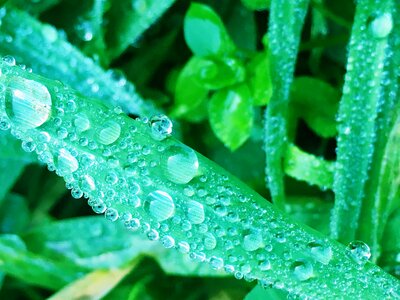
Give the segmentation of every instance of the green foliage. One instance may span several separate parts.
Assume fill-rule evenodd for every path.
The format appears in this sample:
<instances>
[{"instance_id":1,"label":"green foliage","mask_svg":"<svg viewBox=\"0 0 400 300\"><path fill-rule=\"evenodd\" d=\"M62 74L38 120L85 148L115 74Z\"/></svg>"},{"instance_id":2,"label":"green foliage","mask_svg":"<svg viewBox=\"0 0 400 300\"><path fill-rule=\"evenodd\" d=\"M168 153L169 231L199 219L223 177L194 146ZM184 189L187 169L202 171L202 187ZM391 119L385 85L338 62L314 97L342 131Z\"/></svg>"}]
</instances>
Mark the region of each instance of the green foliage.
<instances>
[{"instance_id":1,"label":"green foliage","mask_svg":"<svg viewBox=\"0 0 400 300\"><path fill-rule=\"evenodd\" d=\"M260 0L185 1L181 0L84 0L9 0L0 3L0 299L235 299L400 299L400 244L398 232L400 216L400 115L398 69L400 62L400 2L393 0L328 1Z\"/></svg>"}]
</instances>

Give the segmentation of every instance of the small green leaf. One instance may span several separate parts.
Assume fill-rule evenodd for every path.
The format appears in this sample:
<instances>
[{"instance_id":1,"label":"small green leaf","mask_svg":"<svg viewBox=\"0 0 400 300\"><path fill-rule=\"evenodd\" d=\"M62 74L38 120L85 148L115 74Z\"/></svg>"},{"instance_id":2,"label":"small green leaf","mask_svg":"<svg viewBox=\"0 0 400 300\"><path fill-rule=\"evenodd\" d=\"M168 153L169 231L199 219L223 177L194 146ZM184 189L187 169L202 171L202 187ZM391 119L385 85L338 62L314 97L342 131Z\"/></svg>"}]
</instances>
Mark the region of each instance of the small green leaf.
<instances>
[{"instance_id":1,"label":"small green leaf","mask_svg":"<svg viewBox=\"0 0 400 300\"><path fill-rule=\"evenodd\" d=\"M337 131L336 128L337 124L335 119L338 108L340 93L334 88L325 82L316 78L310 77L297 77L293 82L291 88L291 93L290 97L294 112L300 117L304 119L308 126L319 135L325 138L334 137Z\"/></svg>"},{"instance_id":2,"label":"small green leaf","mask_svg":"<svg viewBox=\"0 0 400 300\"><path fill-rule=\"evenodd\" d=\"M22 173L27 163L23 160L15 159L0 159L0 203L9 191Z\"/></svg>"},{"instance_id":3,"label":"small green leaf","mask_svg":"<svg viewBox=\"0 0 400 300\"><path fill-rule=\"evenodd\" d=\"M185 17L184 24L184 34L186 42L193 53L199 56L221 56L232 53L234 51L235 47L228 34L219 16L208 6L197 3L192 3Z\"/></svg>"},{"instance_id":4,"label":"small green leaf","mask_svg":"<svg viewBox=\"0 0 400 300\"><path fill-rule=\"evenodd\" d=\"M40 14L45 11L61 2L61 0L42 0L38 1L26 0L8 0L8 4L9 3L34 15ZM1 6L5 3L0 3ZM0 1L3 2L7 2L6 0L4 1Z\"/></svg>"},{"instance_id":5,"label":"small green leaf","mask_svg":"<svg viewBox=\"0 0 400 300\"><path fill-rule=\"evenodd\" d=\"M1 204L0 215L0 233L20 233L25 229L28 224L30 215L27 201L22 197L16 194L8 194L4 199Z\"/></svg>"},{"instance_id":6,"label":"small green leaf","mask_svg":"<svg viewBox=\"0 0 400 300\"><path fill-rule=\"evenodd\" d=\"M209 116L212 129L216 135L227 147L233 151L242 145L249 138L253 123L253 119L254 115L250 91L247 85L242 84L231 88L218 91L211 98L209 104Z\"/></svg>"},{"instance_id":7,"label":"small green leaf","mask_svg":"<svg viewBox=\"0 0 400 300\"><path fill-rule=\"evenodd\" d=\"M288 293L282 290L275 289L271 288L263 288L261 285L257 284L251 291L251 292L247 294L244 300L267 300L265 299L272 300L284 300L288 299Z\"/></svg>"},{"instance_id":8,"label":"small green leaf","mask_svg":"<svg viewBox=\"0 0 400 300\"><path fill-rule=\"evenodd\" d=\"M175 90L175 101L173 109L171 115L175 117L180 117L194 122L203 120L205 118L207 111L202 110L198 108L204 107L208 96L208 89L201 85L196 79L193 75L193 69L198 63L199 58L193 57L185 66L180 73L177 80Z\"/></svg>"},{"instance_id":9,"label":"small green leaf","mask_svg":"<svg viewBox=\"0 0 400 300\"><path fill-rule=\"evenodd\" d=\"M333 162L329 162L323 159L310 154L303 151L294 145L288 145L285 158L284 169L286 174L296 179L308 182L310 184L319 186L323 190L327 189L331 189L333 184L333 177L335 166Z\"/></svg>"},{"instance_id":10,"label":"small green leaf","mask_svg":"<svg viewBox=\"0 0 400 300\"><path fill-rule=\"evenodd\" d=\"M267 105L272 96L272 83L269 65L269 61L268 54L265 52L256 54L250 62L247 67L249 74L249 83L253 97L253 104L258 106L262 106Z\"/></svg>"}]
</instances>

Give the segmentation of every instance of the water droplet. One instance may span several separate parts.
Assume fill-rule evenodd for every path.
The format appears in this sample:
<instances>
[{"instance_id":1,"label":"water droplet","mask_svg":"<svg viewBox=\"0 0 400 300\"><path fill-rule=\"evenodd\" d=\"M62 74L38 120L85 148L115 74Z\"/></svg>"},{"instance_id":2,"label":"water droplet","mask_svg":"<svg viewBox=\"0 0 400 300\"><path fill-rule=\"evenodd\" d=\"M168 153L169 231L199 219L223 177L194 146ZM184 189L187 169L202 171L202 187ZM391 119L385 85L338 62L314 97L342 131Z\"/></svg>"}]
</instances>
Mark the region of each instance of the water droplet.
<instances>
[{"instance_id":1,"label":"water droplet","mask_svg":"<svg viewBox=\"0 0 400 300\"><path fill-rule=\"evenodd\" d=\"M247 251L254 251L264 246L262 237L261 233L257 232L253 232L244 236L242 247Z\"/></svg>"},{"instance_id":2,"label":"water droplet","mask_svg":"<svg viewBox=\"0 0 400 300\"><path fill-rule=\"evenodd\" d=\"M368 245L365 243L361 241L352 241L354 242L350 242L347 248L347 252L348 254L356 263L360 265L364 265L369 259L371 255L370 249Z\"/></svg>"},{"instance_id":3,"label":"water droplet","mask_svg":"<svg viewBox=\"0 0 400 300\"><path fill-rule=\"evenodd\" d=\"M22 144L22 148L24 151L29 153L34 151L36 148L36 144L31 141L23 141Z\"/></svg>"},{"instance_id":4,"label":"water droplet","mask_svg":"<svg viewBox=\"0 0 400 300\"><path fill-rule=\"evenodd\" d=\"M90 127L90 122L88 118L85 114L81 113L80 113L75 116L74 124L78 132L82 132L88 130Z\"/></svg>"},{"instance_id":5,"label":"water droplet","mask_svg":"<svg viewBox=\"0 0 400 300\"><path fill-rule=\"evenodd\" d=\"M92 206L93 211L98 214L101 214L105 212L107 208L107 205L106 207L105 203L98 201L100 202L95 202Z\"/></svg>"},{"instance_id":6,"label":"water droplet","mask_svg":"<svg viewBox=\"0 0 400 300\"><path fill-rule=\"evenodd\" d=\"M50 116L52 103L50 94L47 88L43 85L35 81L26 79L19 77L14 77L9 79L6 91L5 99L6 103L6 112L11 121L21 129L32 129L40 126L48 120Z\"/></svg>"},{"instance_id":7,"label":"water droplet","mask_svg":"<svg viewBox=\"0 0 400 300\"><path fill-rule=\"evenodd\" d=\"M169 218L174 214L175 206L173 201L170 195L163 191L159 190L152 192L148 195L144 204L145 210L149 213L158 221L163 221Z\"/></svg>"},{"instance_id":8,"label":"water droplet","mask_svg":"<svg viewBox=\"0 0 400 300\"><path fill-rule=\"evenodd\" d=\"M75 172L78 168L79 164L76 158L67 150L63 148L59 151L56 162L55 162L58 169L59 174L63 176L64 175Z\"/></svg>"},{"instance_id":9,"label":"water droplet","mask_svg":"<svg viewBox=\"0 0 400 300\"><path fill-rule=\"evenodd\" d=\"M210 250L214 249L216 247L217 243L217 241L214 235L210 233L206 233L203 240L205 249Z\"/></svg>"},{"instance_id":10,"label":"water droplet","mask_svg":"<svg viewBox=\"0 0 400 300\"><path fill-rule=\"evenodd\" d=\"M196 201L190 200L187 204L187 216L191 223L196 224L200 224L204 222L205 218L204 208L202 204Z\"/></svg>"},{"instance_id":11,"label":"water droplet","mask_svg":"<svg viewBox=\"0 0 400 300\"><path fill-rule=\"evenodd\" d=\"M94 191L96 187L95 184L93 177L92 177L89 175L83 175L81 179L81 187L82 191L87 193L88 192Z\"/></svg>"},{"instance_id":12,"label":"water droplet","mask_svg":"<svg viewBox=\"0 0 400 300\"><path fill-rule=\"evenodd\" d=\"M106 219L111 221L114 222L119 218L119 215L117 210L113 208L108 208L105 213L105 217Z\"/></svg>"},{"instance_id":13,"label":"water droplet","mask_svg":"<svg viewBox=\"0 0 400 300\"><path fill-rule=\"evenodd\" d=\"M163 115L156 115L158 116L153 116L150 120L151 133L152 133L153 138L160 141L163 140L172 134L173 125L172 122L167 116Z\"/></svg>"},{"instance_id":14,"label":"water droplet","mask_svg":"<svg viewBox=\"0 0 400 300\"><path fill-rule=\"evenodd\" d=\"M223 268L224 264L224 263L223 259L222 259L218 257L214 256L210 258L210 262L211 266L214 270L218 270L222 268Z\"/></svg>"},{"instance_id":15,"label":"water droplet","mask_svg":"<svg viewBox=\"0 0 400 300\"><path fill-rule=\"evenodd\" d=\"M119 124L113 121L107 121L102 127L99 131L97 137L99 142L105 145L109 145L115 142L120 136L121 132L121 128Z\"/></svg>"},{"instance_id":16,"label":"water droplet","mask_svg":"<svg viewBox=\"0 0 400 300\"><path fill-rule=\"evenodd\" d=\"M161 240L162 243L165 248L170 249L168 248L173 248L175 245L175 240L170 236L164 236Z\"/></svg>"},{"instance_id":17,"label":"water droplet","mask_svg":"<svg viewBox=\"0 0 400 300\"><path fill-rule=\"evenodd\" d=\"M166 149L162 159L162 165L165 174L167 178L171 181L175 183L181 184L185 184L191 181L197 174L198 169L199 165L198 159L195 151L188 147L183 145L175 146L175 145Z\"/></svg>"},{"instance_id":18,"label":"water droplet","mask_svg":"<svg viewBox=\"0 0 400 300\"><path fill-rule=\"evenodd\" d=\"M312 254L314 259L320 262L325 265L329 263L332 258L333 254L331 247L327 246L324 246L322 243L318 242L310 242L308 245L309 249Z\"/></svg>"},{"instance_id":19,"label":"water droplet","mask_svg":"<svg viewBox=\"0 0 400 300\"><path fill-rule=\"evenodd\" d=\"M312 277L313 277L313 267L310 262L309 262L305 260L296 260L291 266L292 273L294 277L301 281L305 281Z\"/></svg>"},{"instance_id":20,"label":"water droplet","mask_svg":"<svg viewBox=\"0 0 400 300\"><path fill-rule=\"evenodd\" d=\"M391 32L393 27L393 22L392 15L389 13L385 13L375 18L369 23L369 27L371 31L373 36L377 38L384 38L388 36Z\"/></svg>"},{"instance_id":21,"label":"water droplet","mask_svg":"<svg viewBox=\"0 0 400 300\"><path fill-rule=\"evenodd\" d=\"M3 57L2 60L5 63L9 66L15 66L16 62L15 58L13 56L7 55Z\"/></svg>"},{"instance_id":22,"label":"water droplet","mask_svg":"<svg viewBox=\"0 0 400 300\"><path fill-rule=\"evenodd\" d=\"M259 267L262 271L266 271L271 269L271 264L269 260L263 260L265 261L262 261L259 263Z\"/></svg>"}]
</instances>

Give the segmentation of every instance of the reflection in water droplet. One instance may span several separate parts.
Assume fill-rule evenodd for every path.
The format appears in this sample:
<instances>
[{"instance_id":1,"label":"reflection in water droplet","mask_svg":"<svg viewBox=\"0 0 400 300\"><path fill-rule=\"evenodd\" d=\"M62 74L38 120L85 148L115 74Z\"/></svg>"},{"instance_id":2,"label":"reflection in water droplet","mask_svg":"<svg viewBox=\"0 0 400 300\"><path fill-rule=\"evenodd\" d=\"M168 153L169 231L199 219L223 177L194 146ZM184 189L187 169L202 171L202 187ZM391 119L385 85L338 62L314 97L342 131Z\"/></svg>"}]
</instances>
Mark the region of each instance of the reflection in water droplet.
<instances>
[{"instance_id":1,"label":"reflection in water droplet","mask_svg":"<svg viewBox=\"0 0 400 300\"><path fill-rule=\"evenodd\" d=\"M63 175L69 174L74 172L78 169L79 165L79 164L76 158L67 150L63 148L59 150L59 154L55 163L58 169L58 174Z\"/></svg>"},{"instance_id":2,"label":"reflection in water droplet","mask_svg":"<svg viewBox=\"0 0 400 300\"><path fill-rule=\"evenodd\" d=\"M188 201L187 206L187 216L190 222L194 224L200 224L204 222L205 218L204 208L202 204L196 201L190 200L192 201Z\"/></svg>"},{"instance_id":3,"label":"reflection in water droplet","mask_svg":"<svg viewBox=\"0 0 400 300\"><path fill-rule=\"evenodd\" d=\"M157 221L161 221L165 220L169 218L174 214L175 206L173 201L170 195L163 191L159 190L152 192L147 196L146 201L144 205L145 210L153 216Z\"/></svg>"},{"instance_id":4,"label":"reflection in water droplet","mask_svg":"<svg viewBox=\"0 0 400 300\"><path fill-rule=\"evenodd\" d=\"M12 122L21 129L32 129L40 126L50 118L52 102L51 101L51 96L47 88L43 85L35 81L26 79L19 77L14 77L9 79L8 86L7 84L5 97L6 113Z\"/></svg>"},{"instance_id":5,"label":"reflection in water droplet","mask_svg":"<svg viewBox=\"0 0 400 300\"><path fill-rule=\"evenodd\" d=\"M191 181L197 174L198 169L199 165L198 159L196 154L193 150L186 146L182 145L176 146L175 145L166 149L162 159L162 166L164 170L165 176L171 181L175 183L181 184L185 184Z\"/></svg>"},{"instance_id":6,"label":"reflection in water droplet","mask_svg":"<svg viewBox=\"0 0 400 300\"><path fill-rule=\"evenodd\" d=\"M369 27L371 31L373 36L377 38L384 38L388 36L391 32L393 27L393 22L392 15L389 13L385 13L375 18L370 22Z\"/></svg>"},{"instance_id":7,"label":"reflection in water droplet","mask_svg":"<svg viewBox=\"0 0 400 300\"><path fill-rule=\"evenodd\" d=\"M115 142L119 137L121 133L121 128L119 124L113 121L107 121L102 127L99 131L97 137L99 142L105 145L109 145Z\"/></svg>"},{"instance_id":8,"label":"reflection in water droplet","mask_svg":"<svg viewBox=\"0 0 400 300\"><path fill-rule=\"evenodd\" d=\"M361 241L352 241L354 242L350 242L347 248L347 252L348 254L356 263L360 265L364 265L369 259L371 255L370 249L368 245L365 243Z\"/></svg>"},{"instance_id":9,"label":"reflection in water droplet","mask_svg":"<svg viewBox=\"0 0 400 300\"><path fill-rule=\"evenodd\" d=\"M151 132L154 139L159 141L163 140L172 134L173 125L171 120L166 116L164 115L156 115L158 116L153 116L150 120L150 122Z\"/></svg>"},{"instance_id":10,"label":"reflection in water droplet","mask_svg":"<svg viewBox=\"0 0 400 300\"><path fill-rule=\"evenodd\" d=\"M310 262L309 262L305 260L296 260L291 266L292 273L294 277L301 281L305 281L312 277L313 277L313 267Z\"/></svg>"}]
</instances>

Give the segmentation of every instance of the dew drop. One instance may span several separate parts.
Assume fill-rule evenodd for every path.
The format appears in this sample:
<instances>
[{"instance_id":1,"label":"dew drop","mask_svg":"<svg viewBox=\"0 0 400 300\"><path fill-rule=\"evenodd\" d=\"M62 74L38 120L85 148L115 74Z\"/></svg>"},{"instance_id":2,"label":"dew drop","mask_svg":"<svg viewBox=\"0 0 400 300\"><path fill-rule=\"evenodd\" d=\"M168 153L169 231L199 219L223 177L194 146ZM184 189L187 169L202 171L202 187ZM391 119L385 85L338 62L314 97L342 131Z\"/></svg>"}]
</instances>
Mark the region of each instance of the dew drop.
<instances>
[{"instance_id":1,"label":"dew drop","mask_svg":"<svg viewBox=\"0 0 400 300\"><path fill-rule=\"evenodd\" d=\"M318 242L310 242L308 245L309 249L312 254L314 259L320 262L325 265L327 265L330 261L331 260L333 255L331 247L327 246L324 246L322 243Z\"/></svg>"},{"instance_id":2,"label":"dew drop","mask_svg":"<svg viewBox=\"0 0 400 300\"><path fill-rule=\"evenodd\" d=\"M173 248L175 245L175 240L170 236L164 236L161 240L162 243L165 248L170 249L168 248Z\"/></svg>"},{"instance_id":3,"label":"dew drop","mask_svg":"<svg viewBox=\"0 0 400 300\"><path fill-rule=\"evenodd\" d=\"M144 209L154 217L158 221L163 221L169 218L174 214L175 206L173 201L170 195L163 191L158 190L153 192L149 193L144 204Z\"/></svg>"},{"instance_id":4,"label":"dew drop","mask_svg":"<svg viewBox=\"0 0 400 300\"><path fill-rule=\"evenodd\" d=\"M96 187L95 184L93 177L92 177L89 175L83 175L81 179L81 187L82 191L87 193L88 192L94 191Z\"/></svg>"},{"instance_id":5,"label":"dew drop","mask_svg":"<svg viewBox=\"0 0 400 300\"><path fill-rule=\"evenodd\" d=\"M60 149L59 153L55 162L57 167L58 167L58 171L60 175L64 175L69 174L74 172L78 169L79 165L79 164L76 158L67 150L63 148L61 149Z\"/></svg>"},{"instance_id":6,"label":"dew drop","mask_svg":"<svg viewBox=\"0 0 400 300\"><path fill-rule=\"evenodd\" d=\"M194 224L200 224L204 222L205 218L204 208L202 204L196 201L190 200L192 201L188 201L187 206L187 216L190 222Z\"/></svg>"},{"instance_id":7,"label":"dew drop","mask_svg":"<svg viewBox=\"0 0 400 300\"><path fill-rule=\"evenodd\" d=\"M81 113L77 114L74 120L74 124L78 132L82 132L88 130L90 127L90 122L88 118L85 114Z\"/></svg>"},{"instance_id":8,"label":"dew drop","mask_svg":"<svg viewBox=\"0 0 400 300\"><path fill-rule=\"evenodd\" d=\"M369 259L371 255L370 249L368 245L365 243L361 241L353 241L352 243L351 241L347 247L347 252L350 257L358 264L360 265L364 265Z\"/></svg>"},{"instance_id":9,"label":"dew drop","mask_svg":"<svg viewBox=\"0 0 400 300\"><path fill-rule=\"evenodd\" d=\"M116 209L112 208L108 208L105 213L105 218L110 221L115 222L119 217L118 211Z\"/></svg>"},{"instance_id":10,"label":"dew drop","mask_svg":"<svg viewBox=\"0 0 400 300\"><path fill-rule=\"evenodd\" d=\"M115 142L120 136L121 132L121 128L119 124L114 121L109 121L105 123L99 131L97 135L97 138L99 142L105 145L109 145Z\"/></svg>"},{"instance_id":11,"label":"dew drop","mask_svg":"<svg viewBox=\"0 0 400 300\"><path fill-rule=\"evenodd\" d=\"M218 270L222 268L223 268L224 264L224 263L223 259L222 259L218 257L214 256L210 258L210 262L211 266L214 270Z\"/></svg>"},{"instance_id":12,"label":"dew drop","mask_svg":"<svg viewBox=\"0 0 400 300\"><path fill-rule=\"evenodd\" d=\"M377 38L384 38L388 36L391 32L393 27L393 22L392 15L389 13L385 13L375 18L369 23L369 27L371 31L373 36Z\"/></svg>"},{"instance_id":13,"label":"dew drop","mask_svg":"<svg viewBox=\"0 0 400 300\"><path fill-rule=\"evenodd\" d=\"M104 204L106 203L101 202L97 202L92 205L92 207L93 211L98 214L101 214L105 212L107 208L108 207Z\"/></svg>"},{"instance_id":14,"label":"dew drop","mask_svg":"<svg viewBox=\"0 0 400 300\"><path fill-rule=\"evenodd\" d=\"M150 120L150 122L151 132L154 139L159 141L163 140L172 134L173 125L172 122L167 116L163 115L156 115L158 116L153 116Z\"/></svg>"},{"instance_id":15,"label":"dew drop","mask_svg":"<svg viewBox=\"0 0 400 300\"><path fill-rule=\"evenodd\" d=\"M294 277L301 281L305 281L313 277L313 267L310 262L309 262L305 260L296 260L291 266L292 273Z\"/></svg>"},{"instance_id":16,"label":"dew drop","mask_svg":"<svg viewBox=\"0 0 400 300\"><path fill-rule=\"evenodd\" d=\"M255 232L244 236L242 247L247 251L254 251L264 246L262 236L259 232Z\"/></svg>"},{"instance_id":17,"label":"dew drop","mask_svg":"<svg viewBox=\"0 0 400 300\"><path fill-rule=\"evenodd\" d=\"M164 154L162 158L162 166L166 177L171 181L175 183L181 184L185 184L191 181L197 174L198 169L199 165L198 159L195 151L190 148L183 145L175 146L175 145L166 149Z\"/></svg>"},{"instance_id":18,"label":"dew drop","mask_svg":"<svg viewBox=\"0 0 400 300\"><path fill-rule=\"evenodd\" d=\"M5 98L6 112L10 120L21 129L25 130L39 127L49 119L51 112L51 96L47 88L43 85L35 81L26 79L19 77L14 77L9 80L6 90Z\"/></svg>"},{"instance_id":19,"label":"dew drop","mask_svg":"<svg viewBox=\"0 0 400 300\"><path fill-rule=\"evenodd\" d=\"M214 249L216 247L217 243L217 241L214 235L210 233L206 233L203 240L205 249L210 250Z\"/></svg>"}]
</instances>

